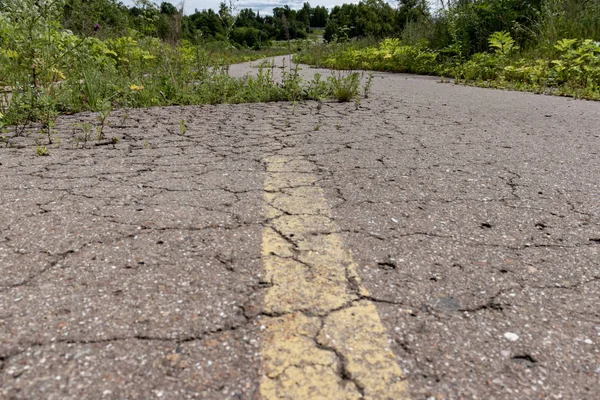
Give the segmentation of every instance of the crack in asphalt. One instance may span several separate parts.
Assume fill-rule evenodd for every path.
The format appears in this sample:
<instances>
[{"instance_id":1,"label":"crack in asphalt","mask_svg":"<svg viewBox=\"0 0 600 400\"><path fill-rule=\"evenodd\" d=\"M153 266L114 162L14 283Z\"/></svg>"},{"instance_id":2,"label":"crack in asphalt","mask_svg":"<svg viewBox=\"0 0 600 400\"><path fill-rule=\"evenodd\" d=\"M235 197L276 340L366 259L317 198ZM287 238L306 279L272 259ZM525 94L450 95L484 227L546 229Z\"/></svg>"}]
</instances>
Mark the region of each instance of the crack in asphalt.
<instances>
[{"instance_id":1,"label":"crack in asphalt","mask_svg":"<svg viewBox=\"0 0 600 400\"><path fill-rule=\"evenodd\" d=\"M4 202L0 224L0 248L8 258L46 256L44 265L32 271L26 270L8 285L0 285L0 293L7 298L21 286L37 288L55 267L86 247L131 240L130 234L209 232L216 227L238 237L246 234L241 229L269 227L282 216L298 215L272 203L274 217L244 215L265 190L234 175L259 176L266 174L265 155L294 154L311 162L316 180L310 184L290 185L281 189L322 187L330 198L336 229L318 235L342 235L356 250L361 277L374 294L362 295L354 275L345 270L345 290L353 299L325 313L303 308L293 311L321 321L321 328L311 339L320 349L334 354L339 361L336 375L366 394L348 370L348 362L336 347L318 341L327 317L367 301L390 310L384 322L392 333L398 309L409 304L417 316L408 319L432 318L417 340L397 343L410 356L404 362L418 394L424 396L489 397L497 374L505 388L522 390L530 382L542 393L558 393L565 397L590 384L581 371L593 377L593 365L584 351L564 344L564 360L558 360L550 350L559 346L535 330L539 326L585 348L582 337L596 338L584 329L599 316L582 300L594 295L600 277L597 257L600 224L594 199L597 193L592 166L594 160L584 146L573 153L574 144L584 143L593 150L596 141L585 141L586 130L575 131L560 147L553 138L538 148L519 132L525 121L495 118L499 133L479 121L467 122L470 111L448 111L437 103L425 113L407 101L395 103L399 110L375 102L353 112L351 106L323 103L319 111L312 102L291 113L289 105L233 106L179 111L189 126L184 138L166 132L178 126L178 118L163 118L160 110L131 111L140 115L137 123L127 124L111 119L106 133L121 138L115 149L105 145L79 149L65 149L71 137L60 131L64 148L49 148L51 157L34 158L34 127L29 135L9 139L15 147L1 149L4 178L0 179L0 196ZM473 349L465 349L453 336L435 331L435 323L452 321L457 334L500 329L522 329L518 346L548 372L541 378L537 370L519 377L519 364L500 368L495 354L512 345L486 336L486 351L476 352L478 341L469 342ZM260 257L243 254L238 258L218 249L213 255L215 272L243 282L241 313L247 322L287 316L291 313L264 312L246 303L252 295L261 296L274 285L252 270L242 271L244 262L257 262ZM387 254L407 251L420 240L431 249L414 255L423 269L429 268L438 259L454 255L436 245L460 246L469 256L457 255L457 282L429 282L401 264L388 271L368 269ZM164 201L157 196L171 193L173 207L188 207L200 215L221 214L196 221L186 214L181 219L188 227L129 216L127 207L151 207ZM73 228L59 225L69 216L98 225L115 224L97 240L76 239L52 243L54 228L59 236ZM425 216L433 207L466 209L441 230L434 222L417 225L396 216L418 205ZM429 306L429 297L445 291L473 298L454 313L443 314ZM484 218L465 228L462 219L470 210L495 210L517 221L521 215L533 215L519 227ZM173 337L157 335L125 334L112 340L169 341L202 340L203 334ZM507 268L497 260L475 268L468 257L485 259L496 250L517 260L517 267ZM26 243L22 227L40 217L45 219L29 233L37 239ZM214 198L204 205L176 197L188 194ZM277 257L293 260L314 271L315 265L295 254ZM1 330L19 317L10 310L0 317ZM298 252L299 241L276 229L278 236ZM464 313L476 314L481 326L458 322ZM539 317L527 301L530 296L543 299ZM414 300L389 294L418 287ZM460 360L444 361L445 351L469 353ZM468 363L487 356L488 373ZM0 354L0 380L12 358ZM454 370L473 369L470 382ZM564 294L577 298L572 305L557 299ZM573 383L571 390L563 388L558 375ZM514 229L516 239L512 242L500 238ZM544 125L535 140L546 140L543 132L554 128ZM58 131L78 120L69 118L59 124ZM276 115L265 122L261 115L268 111ZM272 194L291 195L284 190L266 191ZM381 110L382 122L370 115ZM380 215L361 214L375 208ZM405 279L405 286L389 289ZM580 360L578 366L569 363L570 358ZM70 208L53 207L67 202ZM111 205L119 214L104 209ZM232 176L218 178L220 171ZM407 280L401 273L415 274ZM73 344L86 344L72 337ZM486 136L475 131L490 130ZM589 125L590 117L580 116Z\"/></svg>"}]
</instances>

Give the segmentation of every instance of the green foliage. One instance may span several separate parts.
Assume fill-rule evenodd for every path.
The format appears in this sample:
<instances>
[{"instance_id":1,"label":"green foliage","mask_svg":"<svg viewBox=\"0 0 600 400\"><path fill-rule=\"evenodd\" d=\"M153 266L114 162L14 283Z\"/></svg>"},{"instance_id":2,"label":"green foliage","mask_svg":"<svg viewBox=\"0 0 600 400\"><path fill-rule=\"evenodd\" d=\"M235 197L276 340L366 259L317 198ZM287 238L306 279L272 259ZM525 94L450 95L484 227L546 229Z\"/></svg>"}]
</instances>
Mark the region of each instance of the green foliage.
<instances>
[{"instance_id":1,"label":"green foliage","mask_svg":"<svg viewBox=\"0 0 600 400\"><path fill-rule=\"evenodd\" d=\"M130 9L129 11L132 18L134 29L145 36L153 36L156 32L156 25L160 18L160 12L158 6L150 0L135 0L135 6Z\"/></svg>"},{"instance_id":2,"label":"green foliage","mask_svg":"<svg viewBox=\"0 0 600 400\"><path fill-rule=\"evenodd\" d=\"M332 52L323 51L318 53L319 59L315 59L314 49L300 53L298 57L299 61L315 64L324 67L335 69L360 69L396 72L433 73L437 71L437 61L438 53L431 50L424 45L416 46L403 45L399 39L385 39L378 46L364 47L349 45L342 48L338 45L332 45L336 50Z\"/></svg>"},{"instance_id":3,"label":"green foliage","mask_svg":"<svg viewBox=\"0 0 600 400\"><path fill-rule=\"evenodd\" d=\"M259 49L262 47L262 43L267 41L268 37L262 32L258 29L251 27L235 27L232 31L230 35L230 39L234 42L245 47Z\"/></svg>"},{"instance_id":4,"label":"green foliage","mask_svg":"<svg viewBox=\"0 0 600 400\"><path fill-rule=\"evenodd\" d=\"M491 34L488 40L490 47L494 49L495 53L500 56L506 56L515 50L517 50L519 47L515 45L515 41L508 32L504 31L499 31Z\"/></svg>"},{"instance_id":5,"label":"green foliage","mask_svg":"<svg viewBox=\"0 0 600 400\"><path fill-rule=\"evenodd\" d=\"M135 0L133 6L128 8L118 0L57 0L53 2L42 0L41 4L52 4L60 13L57 20L64 28L81 37L113 38L131 36L157 37L172 44L177 44L180 40L185 39L197 44L208 41L222 41L241 47L262 48L271 40L288 40L306 38L310 31L310 26L324 27L328 19L328 10L323 6L312 8L309 3L305 3L302 9L297 11L287 6L274 8L273 15L262 16L250 9L237 10L235 0L223 1L216 12L210 9L195 12L188 16L184 15L182 6L178 8L167 2L163 2L159 5L150 0ZM27 0L3 0L0 4L0 11L6 11L14 2L27 4Z\"/></svg>"},{"instance_id":6,"label":"green foliage","mask_svg":"<svg viewBox=\"0 0 600 400\"><path fill-rule=\"evenodd\" d=\"M586 38L598 41L600 41L600 2L592 0L543 0L539 12L539 16L534 22L532 29L536 36L536 44L544 50L552 50L553 44L563 38L577 38L582 39Z\"/></svg>"},{"instance_id":7,"label":"green foliage","mask_svg":"<svg viewBox=\"0 0 600 400\"><path fill-rule=\"evenodd\" d=\"M0 126L24 125L32 121L40 122L42 132L52 144L54 122L59 113L68 112L93 111L98 113L98 124L94 127L98 140L105 140L103 130L113 107L147 107L161 105L173 105L257 102L286 100L295 101L311 98L324 98L333 95L332 83L323 81L303 82L297 68L286 71L281 85L273 80L272 70L260 69L256 77L234 78L228 75L228 61L245 61L269 54L280 54L287 50L280 48L256 52L199 45L183 40L176 45L132 31L127 35L102 39L98 37L81 37L63 29L60 23L61 7L56 0L9 0L0 15L0 86L11 88L12 93L0 102ZM180 12L164 5L160 11L169 17ZM90 133L84 128L84 136L79 142L87 143Z\"/></svg>"},{"instance_id":8,"label":"green foliage","mask_svg":"<svg viewBox=\"0 0 600 400\"><path fill-rule=\"evenodd\" d=\"M335 6L330 13L329 19L325 28L324 37L325 41L344 41L350 38L366 37L369 36L379 38L392 36L395 32L396 18L396 12L388 3L382 0L363 0L357 4L344 4L340 6Z\"/></svg>"},{"instance_id":9,"label":"green foliage","mask_svg":"<svg viewBox=\"0 0 600 400\"><path fill-rule=\"evenodd\" d=\"M518 46L507 31L492 33L487 41L494 53L484 52L477 53L466 59L456 59L441 51L432 50L423 43L416 45L405 45L398 39L386 39L374 46L363 46L358 42L344 44L334 43L314 47L299 54L296 60L319 66L342 70L361 69L452 76L459 82L490 87L507 88L573 96L600 100L600 43L589 39L562 39L555 43L550 57L526 59L517 57Z\"/></svg>"},{"instance_id":10,"label":"green foliage","mask_svg":"<svg viewBox=\"0 0 600 400\"><path fill-rule=\"evenodd\" d=\"M0 13L0 64L2 68L0 75L0 85L11 87L13 91L11 101L2 104L3 112L7 124L19 124L32 119L49 122L52 111L56 106L56 94L59 82L65 79L65 72L69 67L69 60L75 51L82 45L83 41L70 33L62 31L58 20L61 14L62 2L46 0L8 0L4 5L4 12Z\"/></svg>"},{"instance_id":11,"label":"green foliage","mask_svg":"<svg viewBox=\"0 0 600 400\"><path fill-rule=\"evenodd\" d=\"M355 72L345 73L338 72L328 78L332 85L332 93L334 98L341 102L348 102L353 100L358 97L359 93L360 78L359 73Z\"/></svg>"},{"instance_id":12,"label":"green foliage","mask_svg":"<svg viewBox=\"0 0 600 400\"><path fill-rule=\"evenodd\" d=\"M47 147L38 145L36 148L36 152L37 156L47 156L49 155Z\"/></svg>"},{"instance_id":13,"label":"green foliage","mask_svg":"<svg viewBox=\"0 0 600 400\"><path fill-rule=\"evenodd\" d=\"M593 90L598 90L600 83L600 43L589 40L582 40L562 39L555 45L559 58L551 61L552 71L551 79L558 84L564 84L572 87L589 88Z\"/></svg>"},{"instance_id":14,"label":"green foliage","mask_svg":"<svg viewBox=\"0 0 600 400\"><path fill-rule=\"evenodd\" d=\"M316 100L320 100L328 98L332 96L332 86L325 80L323 80L321 74L315 72L313 79L310 81L306 90L306 94L307 98Z\"/></svg>"},{"instance_id":15,"label":"green foliage","mask_svg":"<svg viewBox=\"0 0 600 400\"><path fill-rule=\"evenodd\" d=\"M400 30L404 30L408 24L423 20L429 18L429 10L428 5L426 0L398 0L399 6L398 5L397 21L397 25Z\"/></svg>"},{"instance_id":16,"label":"green foliage","mask_svg":"<svg viewBox=\"0 0 600 400\"><path fill-rule=\"evenodd\" d=\"M530 26L538 17L541 0L476 0L474 1L455 1L450 8L439 15L440 22L446 25L447 35L452 41L460 46L460 53L467 56L480 52L485 52L488 48L488 38L495 32L505 31L510 33L518 45L522 45L531 42L534 38Z\"/></svg>"},{"instance_id":17,"label":"green foliage","mask_svg":"<svg viewBox=\"0 0 600 400\"><path fill-rule=\"evenodd\" d=\"M453 76L458 79L462 79L466 82L479 81L488 81L497 79L502 70L502 65L498 56L494 54L484 53L476 53L467 61L454 67L452 71Z\"/></svg>"},{"instance_id":18,"label":"green foliage","mask_svg":"<svg viewBox=\"0 0 600 400\"><path fill-rule=\"evenodd\" d=\"M329 13L327 9L323 6L318 6L310 10L310 20L309 18L310 27L318 27L322 28L326 26L329 18ZM307 4L309 3L304 3Z\"/></svg>"},{"instance_id":19,"label":"green foliage","mask_svg":"<svg viewBox=\"0 0 600 400\"><path fill-rule=\"evenodd\" d=\"M288 6L273 8L273 15L262 16L250 9L235 10L234 3L222 3L218 13L209 9L196 12L183 18L184 37L195 43L210 41L228 41L237 46L257 49L266 47L271 40L293 40L306 38L310 32L310 26L325 26L328 16L327 8L321 7L312 8L309 3L305 3L301 9L297 11L292 9Z\"/></svg>"},{"instance_id":20,"label":"green foliage","mask_svg":"<svg viewBox=\"0 0 600 400\"><path fill-rule=\"evenodd\" d=\"M373 85L373 78L374 76L372 72L368 72L367 77L363 87L363 96L366 98L368 98Z\"/></svg>"},{"instance_id":21,"label":"green foliage","mask_svg":"<svg viewBox=\"0 0 600 400\"><path fill-rule=\"evenodd\" d=\"M107 119L109 116L112 110L110 104L105 104L104 107L98 114L97 121L98 119L97 134L97 138L100 142L100 140L104 140L104 135L103 131L106 125Z\"/></svg>"},{"instance_id":22,"label":"green foliage","mask_svg":"<svg viewBox=\"0 0 600 400\"><path fill-rule=\"evenodd\" d=\"M134 18L130 13L129 9L117 0L65 0L61 21L64 28L70 30L74 33L81 36L89 36L122 35L127 34L128 29L134 26ZM96 29L96 23L100 26L101 30Z\"/></svg>"}]
</instances>

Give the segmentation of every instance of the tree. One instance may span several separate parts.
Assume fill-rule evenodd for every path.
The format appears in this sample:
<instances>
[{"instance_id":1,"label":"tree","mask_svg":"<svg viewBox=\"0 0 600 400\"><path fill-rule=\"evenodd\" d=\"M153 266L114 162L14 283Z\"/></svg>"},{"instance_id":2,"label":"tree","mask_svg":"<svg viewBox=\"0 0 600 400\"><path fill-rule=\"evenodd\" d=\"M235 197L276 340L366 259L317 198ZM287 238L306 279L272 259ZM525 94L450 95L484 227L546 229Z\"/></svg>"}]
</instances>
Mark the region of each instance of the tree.
<instances>
[{"instance_id":1,"label":"tree","mask_svg":"<svg viewBox=\"0 0 600 400\"><path fill-rule=\"evenodd\" d=\"M327 23L329 17L329 13L327 9L323 6L318 6L313 9L312 10L310 18L310 27L325 27Z\"/></svg>"},{"instance_id":2,"label":"tree","mask_svg":"<svg viewBox=\"0 0 600 400\"><path fill-rule=\"evenodd\" d=\"M293 10L287 5L283 7L277 7L273 9L273 19L271 20L276 32L276 39L280 40L299 39L307 38L308 25L302 22L297 20L297 11Z\"/></svg>"},{"instance_id":3,"label":"tree","mask_svg":"<svg viewBox=\"0 0 600 400\"><path fill-rule=\"evenodd\" d=\"M200 11L196 10L194 14L185 17L186 33L186 37L195 41L200 38L205 39L225 39L226 32L220 16L211 9Z\"/></svg>"},{"instance_id":4,"label":"tree","mask_svg":"<svg viewBox=\"0 0 600 400\"><path fill-rule=\"evenodd\" d=\"M423 18L427 18L430 14L429 13L429 7L426 0L398 0L398 8L397 25L400 30L403 30L408 22L415 22Z\"/></svg>"},{"instance_id":5,"label":"tree","mask_svg":"<svg viewBox=\"0 0 600 400\"><path fill-rule=\"evenodd\" d=\"M76 34L86 36L99 34L93 29L97 23L102 29L100 33L104 36L118 36L126 33L128 28L132 26L132 21L128 8L116 0L65 0L62 16L62 24L64 28L70 30Z\"/></svg>"},{"instance_id":6,"label":"tree","mask_svg":"<svg viewBox=\"0 0 600 400\"><path fill-rule=\"evenodd\" d=\"M325 29L324 38L327 42L336 39L362 37L370 36L380 38L392 36L395 33L394 26L396 19L395 10L387 3L382 0L364 0L357 4L345 4L333 8L330 14Z\"/></svg>"},{"instance_id":7,"label":"tree","mask_svg":"<svg viewBox=\"0 0 600 400\"><path fill-rule=\"evenodd\" d=\"M236 22L237 18L234 14L237 9L236 2L237 4L237 0L228 0L228 2L224 1L220 3L218 15L222 22L224 29L226 38L229 39L229 36Z\"/></svg>"},{"instance_id":8,"label":"tree","mask_svg":"<svg viewBox=\"0 0 600 400\"><path fill-rule=\"evenodd\" d=\"M296 14L296 19L298 22L303 24L308 27L310 26L310 20L311 10L312 10L310 5L308 2L304 2L303 6Z\"/></svg>"},{"instance_id":9,"label":"tree","mask_svg":"<svg viewBox=\"0 0 600 400\"><path fill-rule=\"evenodd\" d=\"M157 5L149 0L136 0L134 7L130 8L130 14L133 18L133 23L136 29L137 30L144 35L149 36L155 35L156 31L156 24L159 19L159 15L160 13Z\"/></svg>"},{"instance_id":10,"label":"tree","mask_svg":"<svg viewBox=\"0 0 600 400\"><path fill-rule=\"evenodd\" d=\"M160 6L160 11L156 26L157 33L160 38L170 43L174 44L178 43L181 38L182 34L183 8L178 9L170 3L164 1Z\"/></svg>"},{"instance_id":11,"label":"tree","mask_svg":"<svg viewBox=\"0 0 600 400\"><path fill-rule=\"evenodd\" d=\"M177 13L177 9L175 6L168 2L162 2L160 5L160 13L166 15L173 15Z\"/></svg>"},{"instance_id":12,"label":"tree","mask_svg":"<svg viewBox=\"0 0 600 400\"><path fill-rule=\"evenodd\" d=\"M462 53L467 55L488 50L488 39L491 34L498 31L508 31L522 48L524 44L529 39L532 31L529 27L539 16L539 9L541 5L541 0L476 0L454 0L448 13L455 41L460 44Z\"/></svg>"}]
</instances>

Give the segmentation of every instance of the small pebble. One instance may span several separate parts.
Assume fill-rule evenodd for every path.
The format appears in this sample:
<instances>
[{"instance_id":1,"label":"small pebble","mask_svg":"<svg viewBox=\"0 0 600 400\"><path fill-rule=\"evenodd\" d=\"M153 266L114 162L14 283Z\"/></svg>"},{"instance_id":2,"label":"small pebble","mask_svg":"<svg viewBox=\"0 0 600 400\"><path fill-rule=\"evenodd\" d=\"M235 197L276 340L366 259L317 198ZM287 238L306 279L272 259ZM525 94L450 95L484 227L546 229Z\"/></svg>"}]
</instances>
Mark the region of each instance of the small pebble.
<instances>
[{"instance_id":1,"label":"small pebble","mask_svg":"<svg viewBox=\"0 0 600 400\"><path fill-rule=\"evenodd\" d=\"M505 334L504 332L504 337L508 340L513 342L518 340L519 338L520 337L516 334L511 332L506 332Z\"/></svg>"}]
</instances>

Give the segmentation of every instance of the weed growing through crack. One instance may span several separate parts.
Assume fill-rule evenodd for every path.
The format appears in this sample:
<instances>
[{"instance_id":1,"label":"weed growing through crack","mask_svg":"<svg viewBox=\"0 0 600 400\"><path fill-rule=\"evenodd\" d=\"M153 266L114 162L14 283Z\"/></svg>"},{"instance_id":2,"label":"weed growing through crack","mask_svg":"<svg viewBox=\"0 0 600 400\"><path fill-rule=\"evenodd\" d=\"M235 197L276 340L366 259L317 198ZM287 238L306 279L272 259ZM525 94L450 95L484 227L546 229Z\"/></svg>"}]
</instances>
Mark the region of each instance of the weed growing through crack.
<instances>
[{"instance_id":1,"label":"weed growing through crack","mask_svg":"<svg viewBox=\"0 0 600 400\"><path fill-rule=\"evenodd\" d=\"M256 65L256 67L260 68L271 69L275 68L275 62L274 58L265 58Z\"/></svg>"},{"instance_id":2,"label":"weed growing through crack","mask_svg":"<svg viewBox=\"0 0 600 400\"><path fill-rule=\"evenodd\" d=\"M97 135L97 140L99 141L104 140L104 128L107 124L106 122L112 110L112 106L109 104L104 106L102 110L99 113L98 118L97 116L98 126L96 127Z\"/></svg>"},{"instance_id":3,"label":"weed growing through crack","mask_svg":"<svg viewBox=\"0 0 600 400\"><path fill-rule=\"evenodd\" d=\"M320 81L310 83L303 80L299 73L299 66L286 61L282 64L283 80L277 83L273 78L274 61L261 63L258 75L235 78L228 74L228 65L212 59L206 53L205 44L196 44L186 41L173 45L153 37L147 37L131 32L125 37L78 36L61 25L64 2L52 0L20 0L16 3L10 2L0 13L0 73L1 87L9 87L10 97L5 90L0 90L0 110L3 124L15 127L15 136L21 135L29 122L41 122L46 128L47 142L52 143L53 121L58 114L88 111L98 112L96 131L99 140L105 140L104 132L112 107L144 107L176 105L295 101L326 98L331 96L331 83ZM122 124L129 117L124 114Z\"/></svg>"},{"instance_id":4,"label":"weed growing through crack","mask_svg":"<svg viewBox=\"0 0 600 400\"><path fill-rule=\"evenodd\" d=\"M323 80L321 74L315 73L312 80L309 82L306 90L308 98L316 100L320 103L324 99L331 97L332 93L332 87L330 82Z\"/></svg>"},{"instance_id":5,"label":"weed growing through crack","mask_svg":"<svg viewBox=\"0 0 600 400\"><path fill-rule=\"evenodd\" d=\"M374 76L373 72L369 72L365 80L363 87L363 95L365 99L367 99L372 89Z\"/></svg>"},{"instance_id":6,"label":"weed growing through crack","mask_svg":"<svg viewBox=\"0 0 600 400\"><path fill-rule=\"evenodd\" d=\"M36 148L36 152L37 156L48 156L48 150L46 146L39 146L39 144Z\"/></svg>"},{"instance_id":7,"label":"weed growing through crack","mask_svg":"<svg viewBox=\"0 0 600 400\"><path fill-rule=\"evenodd\" d=\"M359 94L360 77L358 72L345 73L341 72L337 72L328 78L328 80L332 86L332 96L340 102L349 102L356 98Z\"/></svg>"},{"instance_id":8,"label":"weed growing through crack","mask_svg":"<svg viewBox=\"0 0 600 400\"><path fill-rule=\"evenodd\" d=\"M285 72L285 67L282 67L283 71L282 78L282 84L284 97L289 101L296 102L300 100L305 98L305 91L303 87L303 81L299 73L299 66L297 63L293 69L292 69L290 64L290 70Z\"/></svg>"},{"instance_id":9,"label":"weed growing through crack","mask_svg":"<svg viewBox=\"0 0 600 400\"><path fill-rule=\"evenodd\" d=\"M49 144L53 144L53 129L56 125L56 117L58 116L58 112L54 109L52 105L48 104L43 104L40 110L40 114L41 130L45 135Z\"/></svg>"},{"instance_id":10,"label":"weed growing through crack","mask_svg":"<svg viewBox=\"0 0 600 400\"><path fill-rule=\"evenodd\" d=\"M97 140L96 145L115 145L108 125L119 122L124 126L129 117L124 111L120 118L109 119L114 108L149 107L155 106L288 101L292 103L292 114L297 113L297 102L316 99L319 111L324 100L334 98L340 101L353 101L359 95L354 82L360 79L354 74L341 74L329 80L316 73L311 81L303 79L298 64L283 60L281 67L283 79L276 82L274 74L276 66L273 59L261 62L257 76L232 77L228 73L228 64L214 61L206 52L205 43L195 44L185 40L172 44L131 30L123 37L100 34L89 36L77 35L62 25L64 20L64 0L32 0L0 1L0 54L0 136L5 132L8 139L1 140L0 144L8 146L11 137L26 135L35 125L40 135L35 145L52 147L57 142L56 121L59 115L90 111L95 113L95 120L74 127L71 139L74 148L89 148L88 143ZM179 130L181 137L187 134L186 122L181 120ZM285 120L285 127L291 128L293 121ZM10 126L10 134L3 130ZM143 147L153 148L147 143ZM368 94L367 85L363 90Z\"/></svg>"},{"instance_id":11,"label":"weed growing through crack","mask_svg":"<svg viewBox=\"0 0 600 400\"><path fill-rule=\"evenodd\" d=\"M440 46L431 46L432 36L426 35L411 43L399 38L387 38L376 44L366 40L344 44L342 48L339 43L322 44L308 48L296 56L293 60L315 66L340 70L364 69L378 71L412 73L441 76L440 82L450 82L446 77L452 78L454 83L568 96L600 100L600 40L598 1L568 0L543 0L538 21L533 23L536 18L525 18L531 25L505 21L509 25L515 24L521 28L513 32L513 28L491 32L492 24L476 25L481 22L480 18L487 12L481 4L516 3L483 1L453 1L454 5L437 21L441 23L439 32L444 32L450 37L434 39ZM474 35L475 41L457 33L481 29L484 36ZM516 11L497 5L507 11L505 17ZM534 41L537 34L539 42Z\"/></svg>"},{"instance_id":12,"label":"weed growing through crack","mask_svg":"<svg viewBox=\"0 0 600 400\"><path fill-rule=\"evenodd\" d=\"M322 108L323 103L321 99L317 99L317 108L316 106L317 112L315 113L320 114L320 112Z\"/></svg>"},{"instance_id":13,"label":"weed growing through crack","mask_svg":"<svg viewBox=\"0 0 600 400\"><path fill-rule=\"evenodd\" d=\"M73 127L73 144L74 148L79 148L80 143L82 146L82 148L86 148L87 142L91 140L91 136L92 134L93 128L91 124L86 122L86 123L75 124ZM77 129L81 130L81 134L79 136L77 133Z\"/></svg>"}]
</instances>

